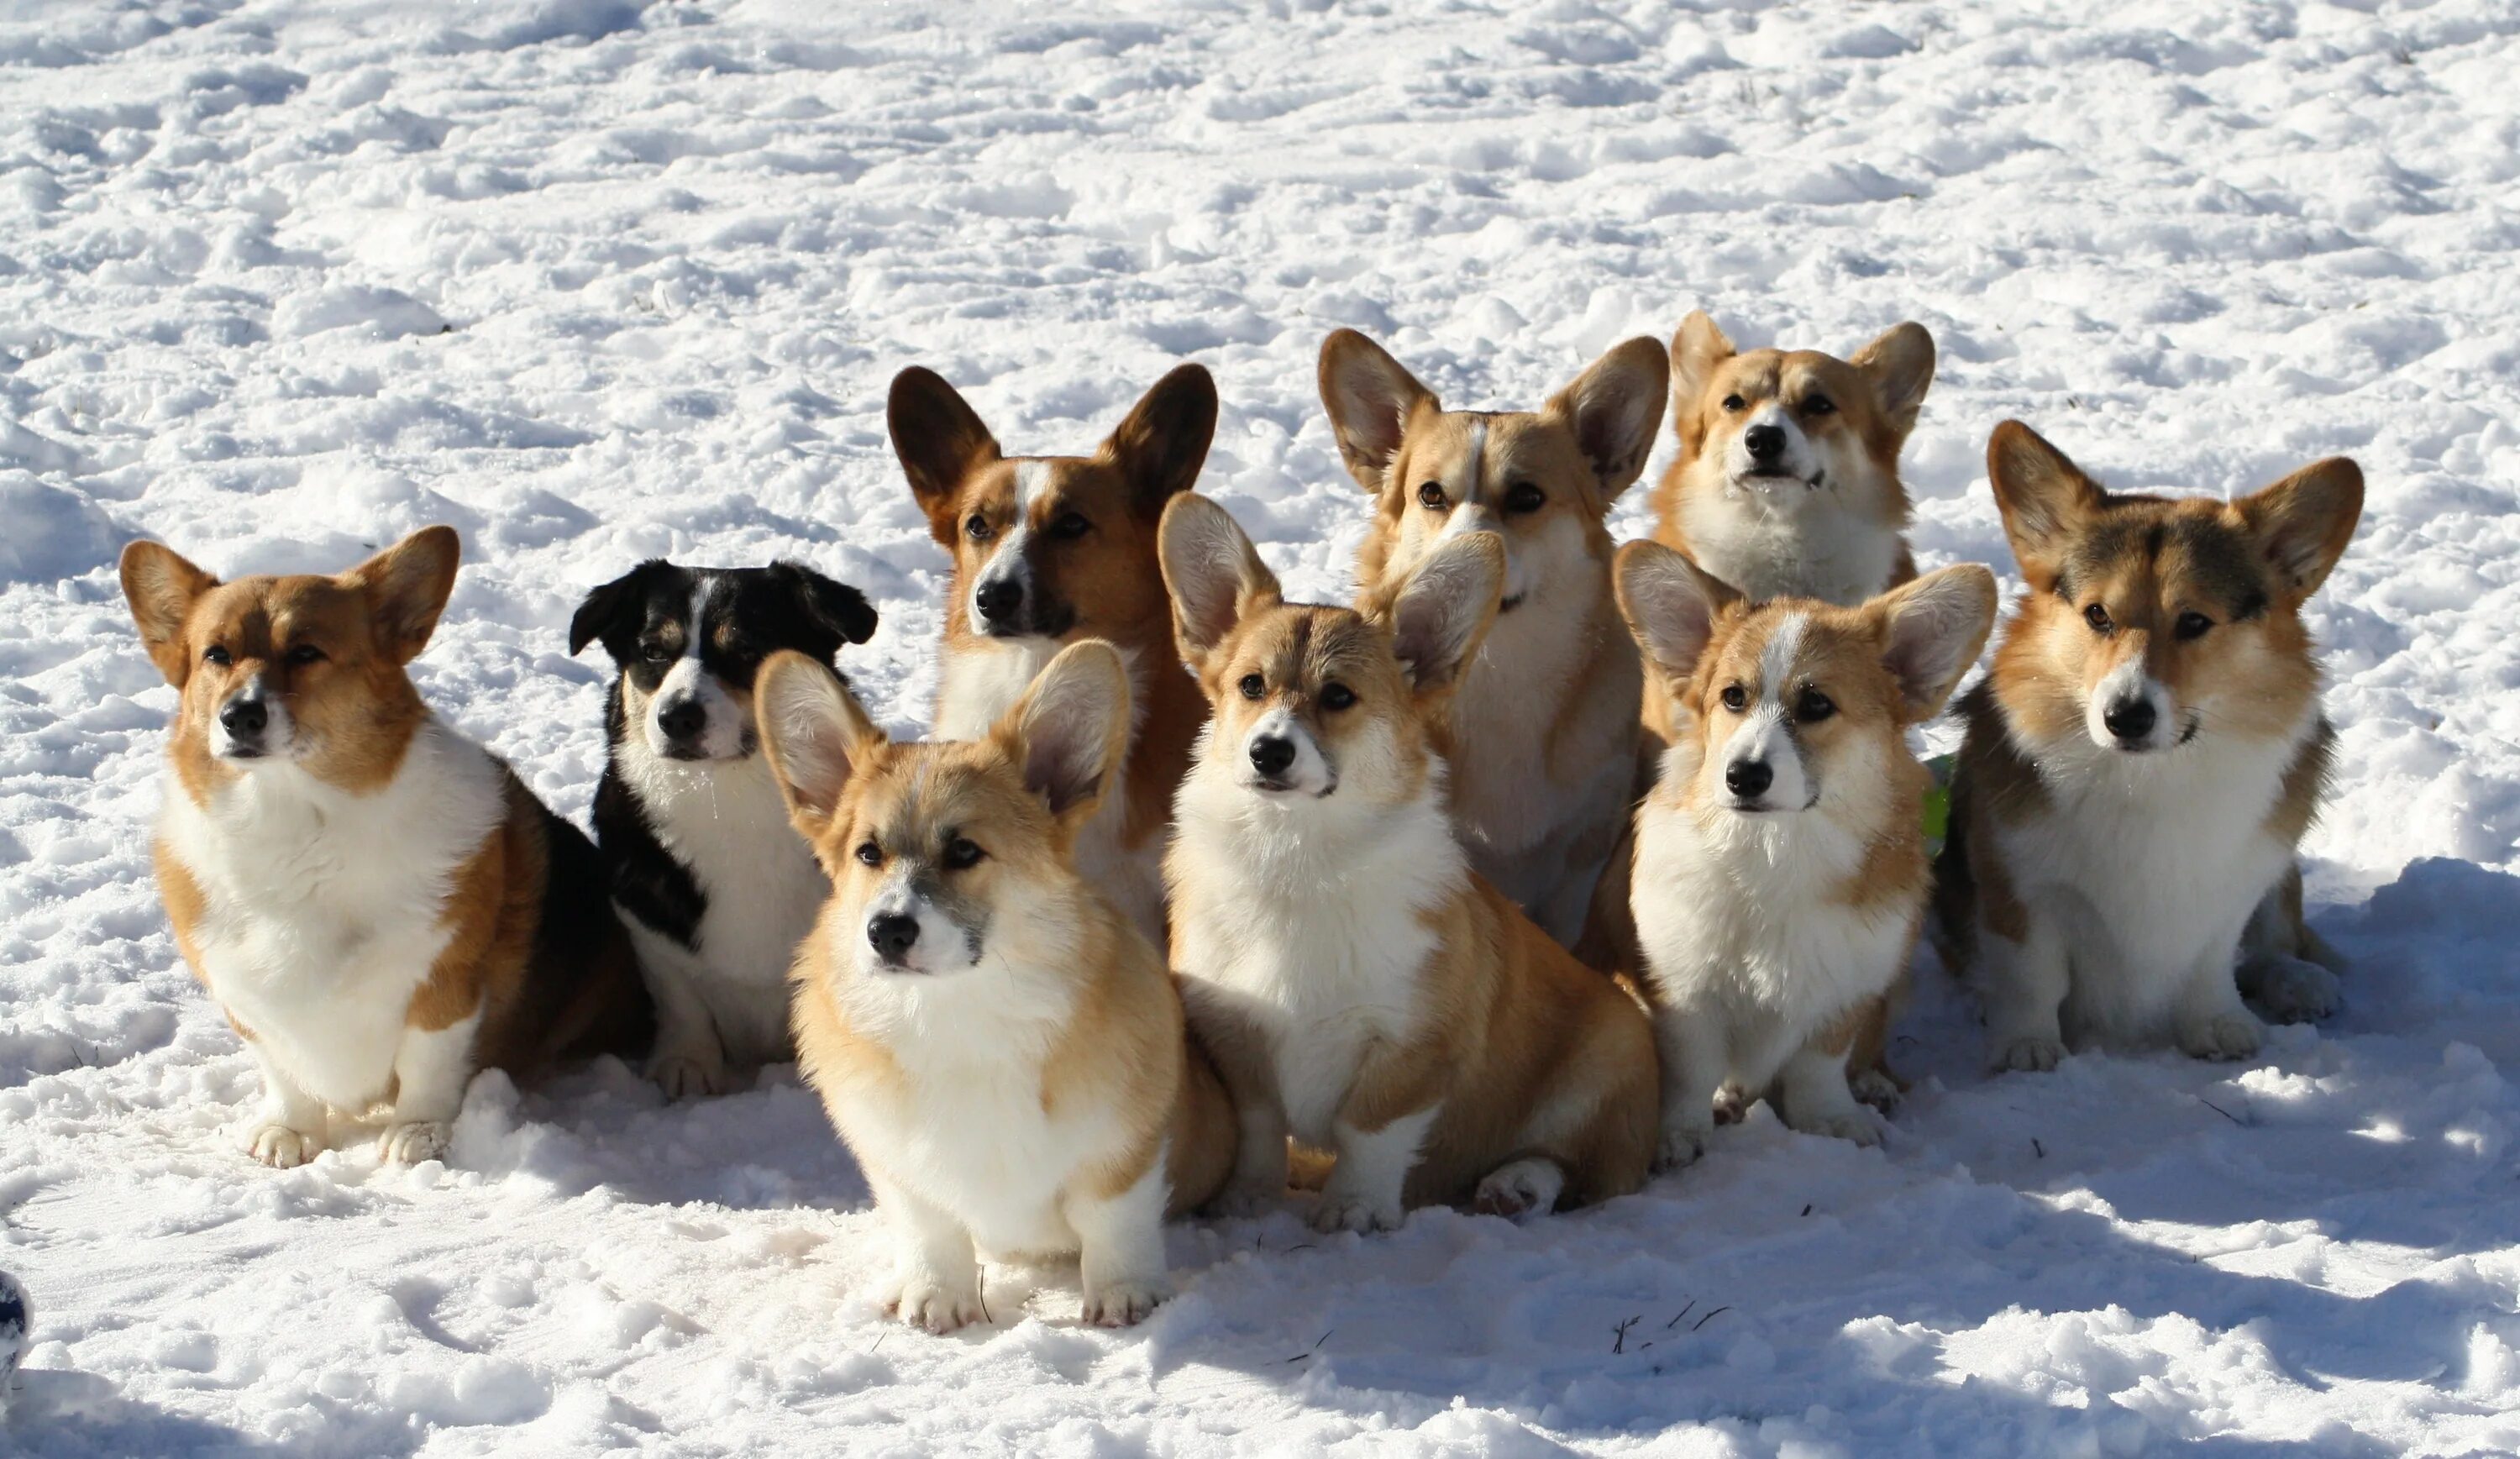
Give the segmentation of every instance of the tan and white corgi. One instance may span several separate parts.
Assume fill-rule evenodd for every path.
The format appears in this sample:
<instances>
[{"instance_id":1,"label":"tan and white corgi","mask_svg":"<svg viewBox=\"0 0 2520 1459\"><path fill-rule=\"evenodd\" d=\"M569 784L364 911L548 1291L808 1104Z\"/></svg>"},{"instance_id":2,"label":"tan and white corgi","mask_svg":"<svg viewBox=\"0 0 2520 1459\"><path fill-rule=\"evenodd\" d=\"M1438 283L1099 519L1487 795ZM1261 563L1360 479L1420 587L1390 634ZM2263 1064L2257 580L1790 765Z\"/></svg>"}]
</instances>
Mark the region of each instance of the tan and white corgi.
<instances>
[{"instance_id":1,"label":"tan and white corgi","mask_svg":"<svg viewBox=\"0 0 2520 1459\"><path fill-rule=\"evenodd\" d=\"M1233 1167L1234 1121L1215 1072L1186 1036L1180 993L1152 946L1082 873L1073 853L1120 771L1131 720L1129 675L1118 649L1089 641L1063 649L986 734L968 741L893 744L821 660L785 650L765 662L754 690L763 743L796 824L832 879L832 892L795 962L794 1016L800 1062L900 1237L902 1267L890 1304L903 1319L940 1333L986 1317L977 1257L1080 1254L1085 1320L1117 1325L1142 1319L1167 1292L1160 1220L1212 1197Z\"/></svg>"},{"instance_id":2,"label":"tan and white corgi","mask_svg":"<svg viewBox=\"0 0 2520 1459\"><path fill-rule=\"evenodd\" d=\"M2069 1044L2138 1046L2169 1042L2197 1057L2248 1058L2261 1046L2262 1025L2241 1001L2241 980L2278 1017L2319 1016L2335 1004L2333 974L2291 953L2317 946L2299 923L2298 887L2284 884L2328 774L2334 737L2319 706L2319 669L2300 610L2342 554L2360 518L2363 479L2353 461L2329 458L2236 502L2108 493L2024 424L2002 422L1988 443L1989 471L2007 534L2030 590L2001 641L1990 674L1958 706L1967 726L1956 774L1950 836L1938 865L1939 931L1951 965L1970 971L1984 1000L1995 1068L2049 1069ZM2268 938L2235 978L2234 953L2255 914Z\"/></svg>"},{"instance_id":3,"label":"tan and white corgi","mask_svg":"<svg viewBox=\"0 0 2520 1459\"><path fill-rule=\"evenodd\" d=\"M1929 898L1929 871L1919 810L1929 775L1907 746L1906 731L1937 714L1989 637L1999 599L1994 575L1979 565L1943 568L1852 609L1790 597L1751 606L1673 550L1641 541L1623 547L1617 563L1620 604L1649 667L1678 709L1679 728L1655 789L1638 813L1632 904L1663 1069L1660 1160L1685 1165L1705 1149L1720 1089L1767 1093L1791 1128L1877 1144L1879 1128L1850 1092L1850 1074L1873 1078Z\"/></svg>"},{"instance_id":4,"label":"tan and white corgi","mask_svg":"<svg viewBox=\"0 0 2520 1459\"><path fill-rule=\"evenodd\" d=\"M1213 380L1203 367L1184 364L1156 382L1093 456L1009 458L969 405L942 377L922 368L906 369L892 382L887 416L893 445L934 538L955 556L933 732L944 739L984 737L1061 646L1091 638L1114 643L1129 666L1136 716L1123 764L1103 789L1098 818L1077 838L1078 865L1160 947L1164 936L1161 856L1174 789L1186 768L1206 707L1180 665L1155 556L1155 530L1166 501L1194 483L1210 443L1219 408Z\"/></svg>"},{"instance_id":5,"label":"tan and white corgi","mask_svg":"<svg viewBox=\"0 0 2520 1459\"><path fill-rule=\"evenodd\" d=\"M1180 794L1168 869L1175 952L1192 1020L1231 1090L1242 1132L1229 1205L1244 1211L1283 1195L1288 1177L1287 1134L1336 1156L1313 1217L1319 1228L1361 1230L1395 1227L1411 1205L1465 1202L1509 1216L1636 1191L1645 1177L1654 1135L1654 1050L1641 1007L1612 981L1580 964L1470 867L1452 827L1440 741L1451 695L1496 612L1508 566L1494 533L1457 533L1367 611L1288 604L1246 536L1215 502L1186 494L1164 515L1161 555L1182 642L1214 712Z\"/></svg>"},{"instance_id":6,"label":"tan and white corgi","mask_svg":"<svg viewBox=\"0 0 2520 1459\"><path fill-rule=\"evenodd\" d=\"M453 529L432 526L339 576L249 577L224 584L158 543L134 542L121 555L121 583L148 652L181 698L166 750L171 774L154 847L160 892L183 955L245 1039L261 1068L265 1095L246 1139L256 1158L282 1169L309 1161L329 1144L328 1113L354 1118L390 1104L379 1148L386 1161L413 1162L443 1156L471 1076L484 1066L527 1076L561 1057L600 1051L635 1052L649 1017L647 997L591 843L542 806L502 762L428 711L404 668L427 644L453 585L460 548Z\"/></svg>"},{"instance_id":7,"label":"tan and white corgi","mask_svg":"<svg viewBox=\"0 0 2520 1459\"><path fill-rule=\"evenodd\" d=\"M1358 563L1360 603L1386 597L1436 551L1464 533L1495 533L1507 553L1500 616L1456 687L1439 744L1451 768L1452 813L1472 866L1562 944L1576 940L1595 885L1632 806L1641 676L1634 649L1618 621L1608 579L1613 547L1604 520L1612 503L1641 473L1661 419L1668 370L1656 341L1633 338L1607 352L1536 412L1452 412L1377 344L1345 329L1324 340L1319 384L1345 464L1376 502Z\"/></svg>"}]
</instances>

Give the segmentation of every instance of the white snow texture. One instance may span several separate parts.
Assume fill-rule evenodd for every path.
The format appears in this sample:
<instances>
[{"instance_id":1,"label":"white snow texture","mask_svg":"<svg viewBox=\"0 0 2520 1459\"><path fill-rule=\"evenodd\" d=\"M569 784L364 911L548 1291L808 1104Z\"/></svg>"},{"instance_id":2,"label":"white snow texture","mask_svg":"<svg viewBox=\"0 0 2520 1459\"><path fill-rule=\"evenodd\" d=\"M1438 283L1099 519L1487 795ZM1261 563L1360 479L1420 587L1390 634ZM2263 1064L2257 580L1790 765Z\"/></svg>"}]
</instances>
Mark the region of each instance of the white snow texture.
<instances>
[{"instance_id":1,"label":"white snow texture","mask_svg":"<svg viewBox=\"0 0 2520 1459\"><path fill-rule=\"evenodd\" d=\"M1209 0L1117 17L1051 0L851 4L805 0L0 0L0 1260L33 1294L33 1343L0 1420L0 1453L1229 1452L1779 1455L2483 1453L2520 1450L2520 17L2506 1L2085 0ZM890 1258L864 1182L790 1070L739 1096L671 1105L617 1063L520 1095L499 1075L475 1083L445 1164L382 1169L368 1137L278 1173L236 1148L256 1082L236 1036L180 964L149 874L167 689L143 656L112 573L122 541L156 536L219 571L337 569L420 524L456 524L468 562L418 682L564 814L583 818L603 758L601 657L563 651L575 598L646 554L726 566L798 555L876 597L884 626L843 662L897 732L924 728L946 573L885 443L886 382L921 362L962 386L1012 450L1083 451L1179 359L1216 372L1224 413L1204 477L1300 597L1343 597L1368 503L1341 468L1314 388L1314 352L1332 327L1370 332L1457 406L1533 406L1605 346L1704 306L1739 339L1849 350L1902 318L1932 329L1943 364L1907 459L1922 562L2009 562L1981 463L1989 428L2018 415L2113 485L2223 495L2343 452L2371 481L2362 530L2313 607L2341 735L2338 786L2308 847L2314 925L2352 959L2339 1019L2277 1031L2249 1065L2082 1055L2051 1075L1985 1076L1974 1011L1926 953L1894 1057L1919 1081L1881 1151L1789 1133L1764 1108L1640 1196L1527 1225L1430 1210L1385 1237L1313 1236L1300 1209L1170 1228L1180 1297L1133 1331L1080 1329L1073 1271L991 1270L990 1323L943 1340L901 1329L864 1296ZM1643 531L1642 488L1613 526Z\"/></svg>"}]
</instances>

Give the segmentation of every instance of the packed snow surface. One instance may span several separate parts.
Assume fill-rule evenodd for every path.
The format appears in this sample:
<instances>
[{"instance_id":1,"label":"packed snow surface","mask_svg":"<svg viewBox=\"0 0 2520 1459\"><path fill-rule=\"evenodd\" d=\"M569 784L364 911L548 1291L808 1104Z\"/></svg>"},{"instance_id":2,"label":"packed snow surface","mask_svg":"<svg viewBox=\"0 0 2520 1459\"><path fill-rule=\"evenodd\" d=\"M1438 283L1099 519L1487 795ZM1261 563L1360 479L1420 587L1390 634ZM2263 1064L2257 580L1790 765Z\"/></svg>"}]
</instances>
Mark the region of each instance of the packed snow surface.
<instances>
[{"instance_id":1,"label":"packed snow surface","mask_svg":"<svg viewBox=\"0 0 2520 1459\"><path fill-rule=\"evenodd\" d=\"M2503 0L2192 5L2183 0L1186 5L1118 16L1044 0L871 6L804 0L0 0L0 1261L31 1290L35 1326L0 1439L30 1454L931 1451L1784 1454L2488 1453L2520 1449L2520 19ZM938 1340L891 1324L865 1294L890 1260L863 1180L788 1070L743 1095L670 1106L617 1063L525 1093L478 1081L446 1164L382 1170L366 1139L281 1174L236 1147L256 1080L234 1033L181 966L148 874L163 721L175 699L138 648L111 570L123 540L158 536L219 571L336 569L422 523L459 526L469 564L418 677L429 699L578 817L603 763L603 665L564 653L576 597L649 553L725 565L798 555L876 597L884 627L846 666L897 731L923 728L945 571L885 445L885 384L915 361L958 382L1013 450L1084 450L1177 359L1214 370L1225 411L1204 477L1300 595L1342 597L1368 504L1339 466L1313 386L1321 335L1362 327L1460 406L1529 406L1621 336L1668 332L1702 305L1743 340L1850 349L1901 318L1932 329L1944 363L1907 460L1924 560L2009 563L1981 466L1989 427L2018 415L2115 485L2226 494L2347 452L2371 482L2362 531L2313 609L2342 737L2339 784L2309 849L2315 925L2354 960L2333 1024L2281 1030L2248 1066L2081 1055L2052 1075L1985 1076L1971 1009L1928 959L1896 1056L1919 1082L1881 1152L1791 1134L1763 1110L1641 1196L1524 1226L1434 1210L1391 1236L1314 1236L1300 1210L1173 1229L1182 1296L1136 1331L1080 1329L1072 1272L992 1272L992 1324Z\"/></svg>"}]
</instances>

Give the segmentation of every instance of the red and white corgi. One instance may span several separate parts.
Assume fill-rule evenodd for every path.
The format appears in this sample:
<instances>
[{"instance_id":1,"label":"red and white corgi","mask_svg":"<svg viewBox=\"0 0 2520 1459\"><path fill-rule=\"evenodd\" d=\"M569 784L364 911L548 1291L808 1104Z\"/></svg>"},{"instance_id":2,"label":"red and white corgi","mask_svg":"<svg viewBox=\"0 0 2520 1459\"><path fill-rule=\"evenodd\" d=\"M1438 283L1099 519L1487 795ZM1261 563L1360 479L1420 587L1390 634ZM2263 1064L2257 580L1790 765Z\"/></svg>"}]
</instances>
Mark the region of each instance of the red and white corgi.
<instances>
[{"instance_id":1,"label":"red and white corgi","mask_svg":"<svg viewBox=\"0 0 2520 1459\"><path fill-rule=\"evenodd\" d=\"M2299 924L2298 886L2283 887L2327 777L2334 736L2319 707L2319 669L2300 610L2342 554L2360 519L2363 479L2353 461L2329 458L2236 502L2108 493L2025 425L2004 421L1988 444L1989 471L2007 534L2031 592L2005 630L1989 677L1960 703L1967 728L1955 779L1951 833L1938 867L1940 931L1951 965L1970 970L1984 999L1995 1068L2049 1069L2069 1044L2139 1046L2169 1041L2195 1057L2245 1058L2259 1050L2263 1026L2241 1001L2241 981L2278 1017L2319 1016L2335 1004L2333 974L2291 953L2316 945ZM2234 952L2260 908L2271 933L2235 979Z\"/></svg>"},{"instance_id":2,"label":"red and white corgi","mask_svg":"<svg viewBox=\"0 0 2520 1459\"><path fill-rule=\"evenodd\" d=\"M1677 707L1679 726L1657 786L1638 813L1632 905L1663 1069L1661 1161L1686 1165L1705 1149L1720 1089L1767 1093L1791 1128L1877 1144L1880 1130L1850 1090L1849 1075L1873 1076L1929 898L1929 871L1919 808L1930 779L1906 743L1906 730L1937 714L1990 635L1998 601L1994 575L1979 565L1943 568L1852 609L1795 597L1749 605L1675 551L1642 541L1623 547L1617 563L1620 604L1652 673Z\"/></svg>"},{"instance_id":3,"label":"red and white corgi","mask_svg":"<svg viewBox=\"0 0 2520 1459\"><path fill-rule=\"evenodd\" d=\"M1360 602L1385 597L1435 551L1465 533L1494 533L1507 553L1501 614L1455 689L1440 744L1450 766L1454 819L1473 867L1562 944L1581 932L1591 894L1632 806L1641 674L1633 646L1619 625L1610 590L1607 510L1642 471L1662 415L1668 369L1656 341L1633 338L1607 352L1536 412L1452 412L1378 345L1344 329L1324 340L1319 368L1320 389L1346 465L1377 503L1358 562Z\"/></svg>"},{"instance_id":4,"label":"red and white corgi","mask_svg":"<svg viewBox=\"0 0 2520 1459\"><path fill-rule=\"evenodd\" d=\"M1465 1202L1510 1216L1635 1191L1646 1176L1654 1130L1654 1050L1641 1007L1613 982L1579 963L1471 869L1452 829L1440 738L1451 695L1496 612L1508 567L1494 533L1458 533L1368 611L1288 604L1246 536L1215 502L1186 494L1167 508L1160 542L1180 638L1214 712L1181 794L1166 873L1173 900L1173 949L1194 1028L1217 1059L1241 1125L1230 1206L1243 1211L1283 1196L1288 1176L1287 1135L1336 1155L1313 1217L1317 1227L1362 1231L1396 1226L1411 1205Z\"/></svg>"},{"instance_id":5,"label":"red and white corgi","mask_svg":"<svg viewBox=\"0 0 2520 1459\"><path fill-rule=\"evenodd\" d=\"M784 650L764 663L753 696L765 749L799 830L832 877L832 892L794 964L794 1014L800 1064L858 1161L903 1246L893 1307L903 1319L940 1333L986 1317L977 1256L1080 1254L1086 1320L1124 1325L1147 1315L1167 1291L1160 1219L1208 1200L1232 1169L1235 1126L1215 1072L1186 1037L1180 994L1153 947L1082 873L1073 853L1119 772L1131 723L1129 675L1119 650L1092 641L1063 649L983 737L895 745L874 725L824 661Z\"/></svg>"},{"instance_id":6,"label":"red and white corgi","mask_svg":"<svg viewBox=\"0 0 2520 1459\"><path fill-rule=\"evenodd\" d=\"M1174 789L1186 768L1206 705L1182 672L1155 557L1155 530L1168 498L1193 484L1207 453L1219 409L1213 380L1202 366L1182 365L1157 382L1091 457L1008 458L969 405L935 373L914 366L893 380L887 414L893 445L935 540L955 556L933 731L941 738L984 737L1061 646L1092 638L1114 643L1129 665L1136 715L1125 759L1101 797L1102 811L1076 841L1078 864L1160 947L1165 931L1160 860Z\"/></svg>"},{"instance_id":7,"label":"red and white corgi","mask_svg":"<svg viewBox=\"0 0 2520 1459\"><path fill-rule=\"evenodd\" d=\"M246 1039L261 1068L265 1096L246 1141L258 1160L282 1169L309 1161L329 1144L328 1113L355 1118L391 1105L379 1147L386 1161L413 1162L443 1156L471 1076L484 1066L526 1075L569 1054L632 1050L650 1017L645 991L591 843L540 804L499 759L429 713L405 671L430 637L454 582L460 546L451 528L430 527L339 576L250 577L224 584L160 545L135 542L121 556L122 585L150 657L181 694L166 752L171 774L154 848L160 892L183 955Z\"/></svg>"}]
</instances>

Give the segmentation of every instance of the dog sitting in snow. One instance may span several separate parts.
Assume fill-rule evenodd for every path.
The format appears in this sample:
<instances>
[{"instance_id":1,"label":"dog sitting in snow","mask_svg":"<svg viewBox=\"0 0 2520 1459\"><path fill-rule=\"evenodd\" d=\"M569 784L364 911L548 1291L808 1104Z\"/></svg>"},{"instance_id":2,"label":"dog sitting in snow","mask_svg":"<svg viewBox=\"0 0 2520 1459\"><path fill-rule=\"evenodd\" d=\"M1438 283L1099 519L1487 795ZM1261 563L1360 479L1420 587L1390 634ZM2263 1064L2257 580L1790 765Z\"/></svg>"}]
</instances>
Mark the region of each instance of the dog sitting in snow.
<instances>
[{"instance_id":1,"label":"dog sitting in snow","mask_svg":"<svg viewBox=\"0 0 2520 1459\"><path fill-rule=\"evenodd\" d=\"M2028 427L2006 420L1988 444L1989 477L2030 593L2007 627L1988 678L1966 696L1949 836L1938 867L1940 930L1949 963L1970 971L1984 1001L1995 1068L2050 1069L2069 1044L2149 1045L2167 1040L2195 1057L2247 1058L2260 1048L2263 1027L2241 1000L2242 988L2286 1020L2324 1015L2338 997L2333 974L2299 954L2315 945L2300 923L2298 885L2282 889L2328 774L2334 735L2319 707L2319 669L2300 612L2351 542L2362 505L2362 476L2353 461L2329 458L2236 502L2108 493ZM2235 952L2256 928L2235 978Z\"/></svg>"},{"instance_id":2,"label":"dog sitting in snow","mask_svg":"<svg viewBox=\"0 0 2520 1459\"><path fill-rule=\"evenodd\" d=\"M1634 648L1618 623L1610 590L1607 510L1641 473L1661 418L1668 372L1658 343L1641 337L1612 348L1536 412L1450 412L1398 362L1363 334L1342 329L1324 340L1319 369L1320 389L1346 465L1377 503L1359 559L1360 601L1386 597L1436 550L1463 533L1493 532L1506 552L1506 581L1498 620L1451 694L1447 745L1455 821L1473 867L1558 941L1571 944L1631 805L1641 678Z\"/></svg>"},{"instance_id":3,"label":"dog sitting in snow","mask_svg":"<svg viewBox=\"0 0 2520 1459\"><path fill-rule=\"evenodd\" d=\"M390 1105L379 1148L386 1161L416 1162L444 1155L471 1076L485 1066L526 1075L570 1054L629 1050L644 1039L649 1008L627 938L608 904L593 845L541 805L501 761L431 714L405 671L429 639L454 582L460 547L454 530L432 526L338 576L249 577L224 584L160 545L135 542L121 556L121 583L149 655L181 696L166 751L170 778L154 849L160 892L181 952L247 1040L261 1069L265 1095L247 1141L259 1160L282 1169L309 1161L328 1144L328 1112L354 1117Z\"/></svg>"},{"instance_id":4,"label":"dog sitting in snow","mask_svg":"<svg viewBox=\"0 0 2520 1459\"><path fill-rule=\"evenodd\" d=\"M1653 1046L1642 1010L1615 983L1581 964L1470 867L1452 827L1441 740L1454 691L1495 616L1508 570L1495 533L1456 533L1365 610L1288 604L1247 537L1215 502L1186 494L1166 509L1160 547L1180 641L1212 704L1212 720L1181 791L1168 866L1175 952L1192 1020L1232 1091L1241 1130L1231 1204L1244 1210L1282 1198L1288 1180L1287 1134L1336 1156L1313 1217L1323 1230L1393 1228L1413 1205L1466 1202L1512 1216L1635 1191L1646 1176L1654 1127Z\"/></svg>"},{"instance_id":5,"label":"dog sitting in snow","mask_svg":"<svg viewBox=\"0 0 2520 1459\"><path fill-rule=\"evenodd\" d=\"M1009 458L969 405L935 373L915 367L895 376L887 407L894 449L935 540L954 555L933 732L946 739L985 736L1060 647L1093 637L1115 644L1130 669L1136 711L1125 758L1100 795L1101 810L1075 845L1080 866L1159 948L1166 933L1160 860L1175 790L1206 708L1179 666L1155 557L1154 533L1166 501L1194 483L1211 441L1219 407L1213 380L1203 367L1184 364L1153 385L1092 456Z\"/></svg>"},{"instance_id":6,"label":"dog sitting in snow","mask_svg":"<svg viewBox=\"0 0 2520 1459\"><path fill-rule=\"evenodd\" d=\"M756 689L765 748L796 824L831 876L832 891L794 966L799 1060L899 1235L904 1265L891 1304L903 1319L940 1333L985 1317L977 1256L1079 1253L1086 1321L1115 1326L1142 1319L1166 1293L1161 1218L1206 1202L1232 1169L1235 1128L1222 1084L1186 1034L1179 992L1154 949L1084 874L1074 856L1125 756L1131 720L1129 673L1120 651L1092 641L1062 649L987 733L969 741L893 744L823 663L788 651L765 663Z\"/></svg>"},{"instance_id":7,"label":"dog sitting in snow","mask_svg":"<svg viewBox=\"0 0 2520 1459\"><path fill-rule=\"evenodd\" d=\"M739 1070L789 1058L788 977L794 951L825 900L829 885L790 826L778 786L757 752L752 678L770 652L792 648L829 665L844 643L864 643L877 627L877 614L859 591L791 561L752 569L694 569L657 558L588 594L568 630L572 655L599 640L618 670L607 701L608 764L596 793L592 818L615 902L633 938L659 1020L649 1071L669 1097L724 1092Z\"/></svg>"},{"instance_id":8,"label":"dog sitting in snow","mask_svg":"<svg viewBox=\"0 0 2520 1459\"><path fill-rule=\"evenodd\" d=\"M1880 1131L1850 1090L1849 1075L1875 1080L1886 1032L1926 909L1930 877L1918 808L1929 777L1906 745L1906 731L1937 714L1989 637L1998 602L1994 575L1977 565L1943 568L1852 609L1792 597L1750 605L1679 553L1653 543L1629 543L1617 558L1618 599L1651 673L1676 707L1679 732L1665 756L1659 784L1637 814L1633 910L1662 1060L1662 1163L1693 1162L1709 1139L1719 1090L1766 1092L1791 1128L1877 1144Z\"/></svg>"}]
</instances>

